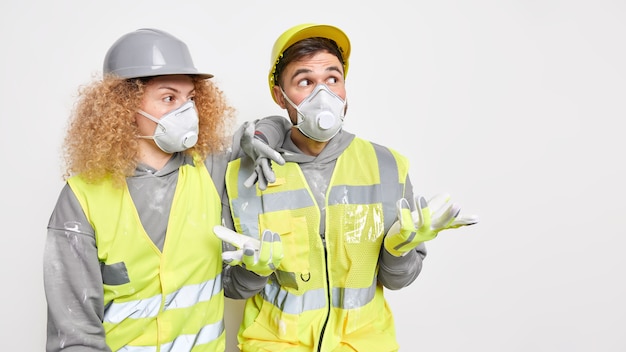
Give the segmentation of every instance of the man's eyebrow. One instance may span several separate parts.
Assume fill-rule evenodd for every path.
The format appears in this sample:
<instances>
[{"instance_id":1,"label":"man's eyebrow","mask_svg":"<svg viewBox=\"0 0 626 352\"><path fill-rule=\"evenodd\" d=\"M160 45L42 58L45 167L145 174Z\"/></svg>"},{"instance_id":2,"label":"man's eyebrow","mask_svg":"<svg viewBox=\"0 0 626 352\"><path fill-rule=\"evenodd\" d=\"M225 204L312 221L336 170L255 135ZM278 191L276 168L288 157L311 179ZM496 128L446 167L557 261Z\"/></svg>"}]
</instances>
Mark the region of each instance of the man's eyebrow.
<instances>
[{"instance_id":1,"label":"man's eyebrow","mask_svg":"<svg viewBox=\"0 0 626 352\"><path fill-rule=\"evenodd\" d=\"M343 74L342 70L337 66L331 66L327 68L326 67L326 71L336 71L341 74Z\"/></svg>"},{"instance_id":2,"label":"man's eyebrow","mask_svg":"<svg viewBox=\"0 0 626 352\"><path fill-rule=\"evenodd\" d=\"M292 79L300 74L312 72L313 71L307 68L303 68L295 71L291 77L291 79ZM335 71L339 73L339 74L343 74L342 70L337 66L330 66L326 68L325 71Z\"/></svg>"},{"instance_id":3,"label":"man's eyebrow","mask_svg":"<svg viewBox=\"0 0 626 352\"><path fill-rule=\"evenodd\" d=\"M313 71L307 68L303 68L301 69L297 69L293 74L291 77L291 79L292 79L297 76L301 74L306 73L312 72Z\"/></svg>"}]
</instances>

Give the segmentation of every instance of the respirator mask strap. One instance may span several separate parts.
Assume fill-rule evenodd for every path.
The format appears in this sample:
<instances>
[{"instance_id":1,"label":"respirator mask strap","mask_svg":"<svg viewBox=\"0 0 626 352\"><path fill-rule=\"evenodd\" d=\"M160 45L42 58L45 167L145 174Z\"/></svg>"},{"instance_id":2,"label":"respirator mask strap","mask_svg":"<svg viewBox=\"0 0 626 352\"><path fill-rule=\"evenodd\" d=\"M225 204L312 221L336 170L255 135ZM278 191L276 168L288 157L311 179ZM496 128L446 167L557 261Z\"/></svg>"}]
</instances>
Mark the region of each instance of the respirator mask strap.
<instances>
[{"instance_id":1,"label":"respirator mask strap","mask_svg":"<svg viewBox=\"0 0 626 352\"><path fill-rule=\"evenodd\" d=\"M161 131L159 134L164 134L165 132L165 127L160 123L159 119L156 118L140 109L136 111L143 116L154 122L159 126L161 127ZM148 136L137 136L138 138L149 139L154 139L156 134L157 136L156 132L155 135L154 135ZM156 127L155 130L156 131Z\"/></svg>"},{"instance_id":2,"label":"respirator mask strap","mask_svg":"<svg viewBox=\"0 0 626 352\"><path fill-rule=\"evenodd\" d=\"M290 105L296 110L297 114L297 120L296 124L293 124L294 127L298 127L303 121L304 120L304 116L300 111L297 105L291 101L282 88L281 86L280 89L283 96Z\"/></svg>"}]
</instances>

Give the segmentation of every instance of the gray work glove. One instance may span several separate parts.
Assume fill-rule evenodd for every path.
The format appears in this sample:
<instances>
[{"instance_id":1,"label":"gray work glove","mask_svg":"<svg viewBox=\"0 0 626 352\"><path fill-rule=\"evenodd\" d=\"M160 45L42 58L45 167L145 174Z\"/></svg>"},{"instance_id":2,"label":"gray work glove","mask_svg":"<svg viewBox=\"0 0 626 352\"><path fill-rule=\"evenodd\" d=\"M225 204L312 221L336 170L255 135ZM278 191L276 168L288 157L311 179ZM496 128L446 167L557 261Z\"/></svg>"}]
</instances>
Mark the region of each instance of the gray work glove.
<instances>
[{"instance_id":1,"label":"gray work glove","mask_svg":"<svg viewBox=\"0 0 626 352\"><path fill-rule=\"evenodd\" d=\"M255 131L255 126L254 122L246 121L244 124L244 131L240 143L242 149L246 155L254 161L255 166L254 170L244 183L244 187L250 187L258 182L259 189L265 190L269 183L275 182L276 178L271 166L271 160L280 165L284 165L285 161L281 154L270 147L262 134Z\"/></svg>"}]
</instances>

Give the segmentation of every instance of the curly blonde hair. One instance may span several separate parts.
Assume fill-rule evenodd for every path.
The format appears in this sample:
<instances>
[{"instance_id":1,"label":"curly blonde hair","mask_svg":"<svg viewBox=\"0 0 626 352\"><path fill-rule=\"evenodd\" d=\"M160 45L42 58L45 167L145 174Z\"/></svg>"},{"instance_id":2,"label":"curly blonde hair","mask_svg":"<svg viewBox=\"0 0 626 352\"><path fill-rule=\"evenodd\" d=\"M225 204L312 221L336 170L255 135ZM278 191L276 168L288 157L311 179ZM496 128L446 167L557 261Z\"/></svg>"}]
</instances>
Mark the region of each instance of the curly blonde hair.
<instances>
[{"instance_id":1,"label":"curly blonde hair","mask_svg":"<svg viewBox=\"0 0 626 352\"><path fill-rule=\"evenodd\" d=\"M123 184L126 177L133 175L138 162L139 145L137 139L139 132L136 122L136 112L140 108L146 84L149 79L131 79L125 80L110 76L106 76L78 88L78 98L73 108L64 142L62 151L66 169L64 179L78 174L92 183L109 177L117 186ZM184 152L205 159L207 155L224 151L229 145L229 132L235 120L235 109L227 103L224 93L210 80L192 76L195 89L194 100L199 119L199 131L197 144Z\"/></svg>"}]
</instances>

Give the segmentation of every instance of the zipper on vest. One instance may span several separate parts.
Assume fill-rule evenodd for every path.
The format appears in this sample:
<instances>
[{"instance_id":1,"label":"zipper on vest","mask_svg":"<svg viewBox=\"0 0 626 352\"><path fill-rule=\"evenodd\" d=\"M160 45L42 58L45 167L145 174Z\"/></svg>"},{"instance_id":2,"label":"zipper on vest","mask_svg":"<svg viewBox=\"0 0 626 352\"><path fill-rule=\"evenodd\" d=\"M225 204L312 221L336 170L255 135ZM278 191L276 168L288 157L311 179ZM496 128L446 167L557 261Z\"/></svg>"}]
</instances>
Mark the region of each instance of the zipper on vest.
<instances>
[{"instance_id":1,"label":"zipper on vest","mask_svg":"<svg viewBox=\"0 0 626 352\"><path fill-rule=\"evenodd\" d=\"M322 352L322 348L325 331L330 317L332 303L331 298L331 291L329 279L328 264L328 259L325 238L321 237L324 249L326 281L327 287L326 285L327 300L328 304L326 305L327 309L327 315L321 330L320 337L318 345L318 352Z\"/></svg>"}]
</instances>

